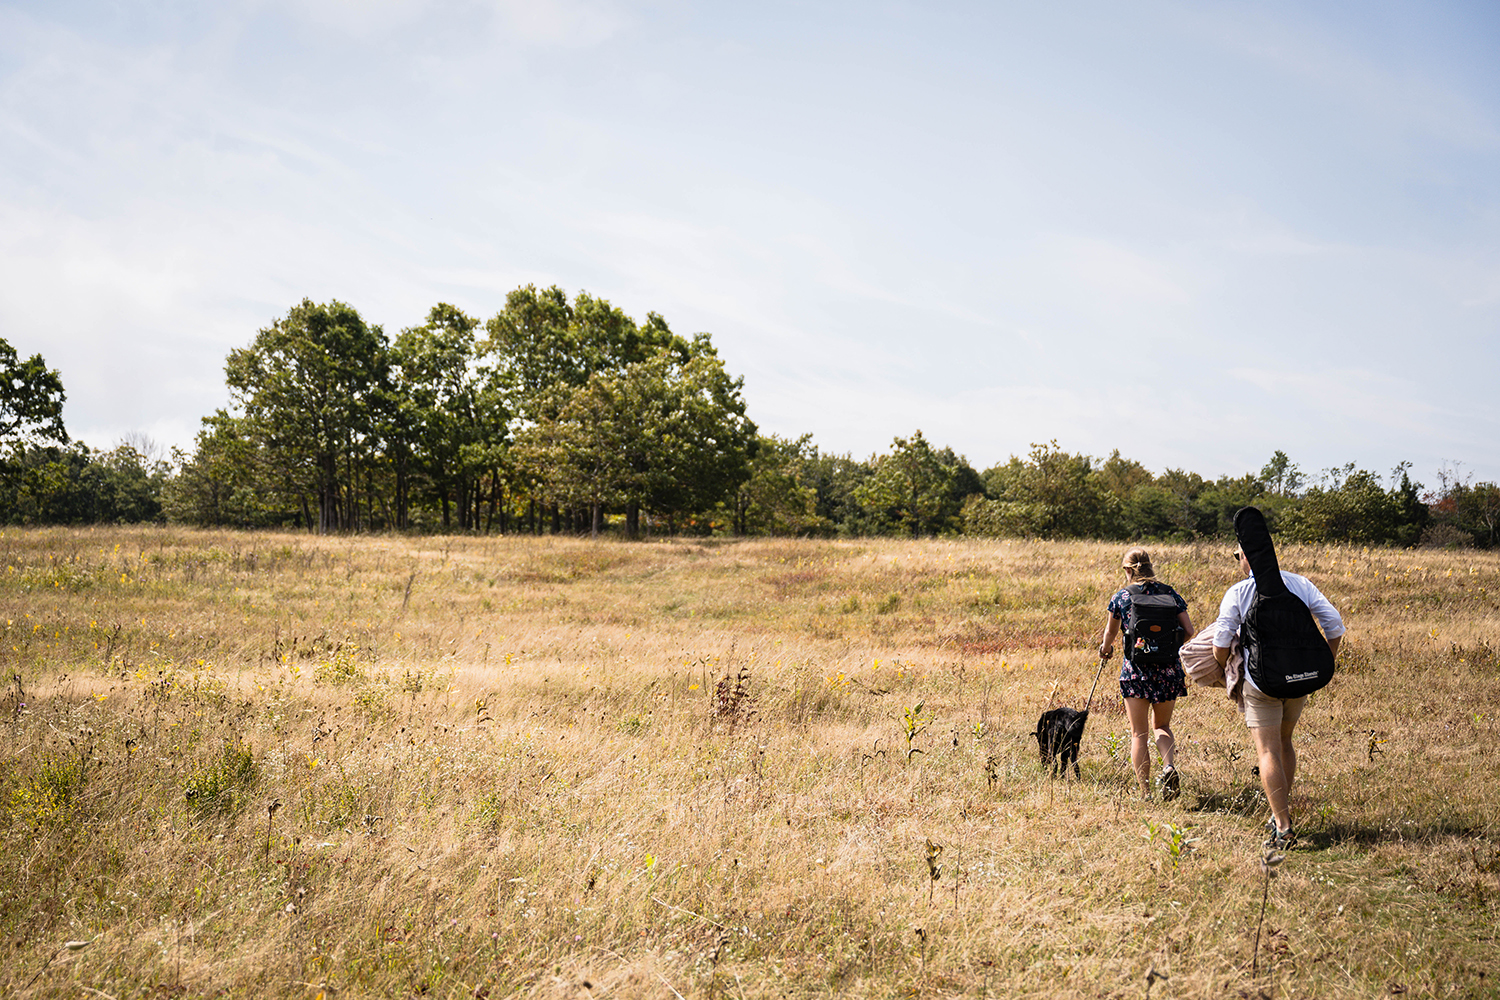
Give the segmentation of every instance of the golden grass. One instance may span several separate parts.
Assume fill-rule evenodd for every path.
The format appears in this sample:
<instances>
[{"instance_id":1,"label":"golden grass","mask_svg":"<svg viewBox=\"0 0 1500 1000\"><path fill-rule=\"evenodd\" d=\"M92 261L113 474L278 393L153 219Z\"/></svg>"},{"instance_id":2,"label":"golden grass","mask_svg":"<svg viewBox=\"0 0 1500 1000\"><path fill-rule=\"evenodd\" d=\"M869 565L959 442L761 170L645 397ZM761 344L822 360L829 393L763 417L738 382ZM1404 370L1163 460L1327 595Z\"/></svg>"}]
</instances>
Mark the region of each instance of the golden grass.
<instances>
[{"instance_id":1,"label":"golden grass","mask_svg":"<svg viewBox=\"0 0 1500 1000\"><path fill-rule=\"evenodd\" d=\"M5 696L0 699L0 995L13 996L779 997L784 996L1493 996L1500 963L1500 752L1494 725L1500 706L1496 554L1286 547L1283 565L1309 574L1347 615L1340 674L1304 715L1294 813L1303 841L1273 879L1257 954L1263 816L1246 730L1219 690L1195 689L1176 714L1185 794L1172 804L1138 802L1125 763L1119 689L1106 674L1084 739L1082 782L1047 780L1029 733L1045 707L1084 704L1097 662L1090 652L1117 577L1120 546L1082 543L749 540L624 543L552 538L340 538L119 528L4 532L0 546ZM1156 566L1206 624L1236 572L1225 544L1159 547ZM902 718L920 704L919 724L908 753ZM721 678L745 675L740 700Z\"/></svg>"}]
</instances>

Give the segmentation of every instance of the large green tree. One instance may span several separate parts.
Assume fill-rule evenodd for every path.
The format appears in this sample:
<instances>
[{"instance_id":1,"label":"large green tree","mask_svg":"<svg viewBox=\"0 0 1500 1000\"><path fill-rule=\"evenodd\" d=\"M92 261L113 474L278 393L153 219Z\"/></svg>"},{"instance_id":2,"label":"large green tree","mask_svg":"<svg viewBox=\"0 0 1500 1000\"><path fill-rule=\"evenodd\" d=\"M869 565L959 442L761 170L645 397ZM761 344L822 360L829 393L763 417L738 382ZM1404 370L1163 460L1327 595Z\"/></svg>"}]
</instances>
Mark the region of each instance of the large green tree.
<instances>
[{"instance_id":1,"label":"large green tree","mask_svg":"<svg viewBox=\"0 0 1500 1000\"><path fill-rule=\"evenodd\" d=\"M1285 452L1278 449L1260 472L1260 478L1266 493L1277 496L1294 497L1298 495L1306 482L1306 477L1296 464L1292 462Z\"/></svg>"},{"instance_id":2,"label":"large green tree","mask_svg":"<svg viewBox=\"0 0 1500 1000\"><path fill-rule=\"evenodd\" d=\"M232 399L247 420L246 428L262 447L277 479L287 488L312 497L316 507L307 517L320 533L360 527L361 511L373 509L369 469L378 449L379 409L387 397L388 344L380 327L367 325L352 306L336 301L321 305L306 299L259 333L249 347L231 351L225 368Z\"/></svg>"},{"instance_id":3,"label":"large green tree","mask_svg":"<svg viewBox=\"0 0 1500 1000\"><path fill-rule=\"evenodd\" d=\"M597 538L606 509L623 505L628 494L639 493L640 483L630 460L638 448L637 388L628 373L596 375L582 386L557 388L548 402L546 417L525 427L517 437L517 454L524 467L532 473L537 492L548 502L590 511L590 533Z\"/></svg>"},{"instance_id":4,"label":"large green tree","mask_svg":"<svg viewBox=\"0 0 1500 1000\"><path fill-rule=\"evenodd\" d=\"M505 307L485 325L486 335L480 345L481 355L489 366L499 405L519 419L522 426L534 426L558 419L569 393L588 384L591 378L622 374L628 366L644 362L666 349L683 365L691 358L694 345L674 334L660 315L651 312L640 325L607 301L580 291L570 303L566 293L556 285L542 290L531 284L508 293ZM532 496L549 501L554 531L560 522L559 500L573 491L548 484L548 470L531 462L529 474L515 477ZM626 501L630 534L635 534L640 500ZM555 429L531 433L531 458L537 457L535 446L540 437L556 438Z\"/></svg>"},{"instance_id":5,"label":"large green tree","mask_svg":"<svg viewBox=\"0 0 1500 1000\"><path fill-rule=\"evenodd\" d=\"M452 305L441 303L431 309L424 325L402 331L392 349L392 378L398 430L391 438L400 508L406 510L406 470L411 463L419 467L441 506L443 527L450 527L452 508L457 509L460 528L477 528L484 475L498 476L509 419L489 370L481 366L475 332L479 323Z\"/></svg>"},{"instance_id":6,"label":"large green tree","mask_svg":"<svg viewBox=\"0 0 1500 1000\"><path fill-rule=\"evenodd\" d=\"M267 527L289 525L312 518L305 487L280 469L281 456L272 454L247 418L234 416L222 409L204 418L191 452L176 451L173 458L178 469L165 488L163 502L168 519L203 526Z\"/></svg>"},{"instance_id":7,"label":"large green tree","mask_svg":"<svg viewBox=\"0 0 1500 1000\"><path fill-rule=\"evenodd\" d=\"M743 379L729 375L706 333L693 336L685 357L673 346L663 346L641 372L661 372L650 376L651 384L662 384L666 390L653 401L642 400L643 447L635 463L645 486L638 498L641 505L668 518L669 527L677 525L685 515L709 513L722 504L732 504L732 498L750 474L749 465L757 445L757 426L748 418L742 393Z\"/></svg>"},{"instance_id":8,"label":"large green tree","mask_svg":"<svg viewBox=\"0 0 1500 1000\"><path fill-rule=\"evenodd\" d=\"M816 475L819 455L809 433L792 440L773 435L759 437L754 456L750 463L750 475L736 493L735 530L737 534L760 534L798 536L826 534L833 526L828 518L819 514Z\"/></svg>"},{"instance_id":9,"label":"large green tree","mask_svg":"<svg viewBox=\"0 0 1500 1000\"><path fill-rule=\"evenodd\" d=\"M668 347L619 369L596 372L578 387L558 386L538 405L539 419L518 432L518 451L536 476L538 490L550 501L590 512L591 530L597 533L604 512L621 508L627 513L627 532L634 534L633 512L644 509L664 517L673 531L690 516L708 512L731 499L750 474L749 463L756 445L755 425L745 415L741 379L729 377L706 334L696 336L686 359Z\"/></svg>"},{"instance_id":10,"label":"large green tree","mask_svg":"<svg viewBox=\"0 0 1500 1000\"><path fill-rule=\"evenodd\" d=\"M543 408L561 401L554 389L583 386L592 375L623 371L625 366L647 360L665 347L685 362L692 345L671 332L663 318L651 312L644 323L638 325L609 302L580 291L571 303L563 290L555 286L540 290L529 284L508 294L505 307L485 325L486 335L480 350L491 359L497 384L506 392L510 409L532 420L547 416Z\"/></svg>"},{"instance_id":11,"label":"large green tree","mask_svg":"<svg viewBox=\"0 0 1500 1000\"><path fill-rule=\"evenodd\" d=\"M828 520L833 533L845 536L855 536L875 533L880 529L876 516L861 505L857 497L860 488L873 474L872 462L855 459L849 454L825 454L814 450L807 474L816 494L815 511L819 517Z\"/></svg>"},{"instance_id":12,"label":"large green tree","mask_svg":"<svg viewBox=\"0 0 1500 1000\"><path fill-rule=\"evenodd\" d=\"M1046 538L1099 537L1116 501L1094 476L1091 458L1082 454L1074 455L1061 450L1055 440L1047 444L1034 444L1026 461L1013 455L1007 464L986 471L985 481L992 500L971 502L965 512L966 523L974 533Z\"/></svg>"},{"instance_id":13,"label":"large green tree","mask_svg":"<svg viewBox=\"0 0 1500 1000\"><path fill-rule=\"evenodd\" d=\"M872 476L856 489L855 497L863 507L876 511L890 524L898 525L915 538L956 529L963 499L956 495L960 460L949 451L947 457L932 447L919 429L910 439L895 437L890 454L879 456L872 461Z\"/></svg>"},{"instance_id":14,"label":"large green tree","mask_svg":"<svg viewBox=\"0 0 1500 1000\"><path fill-rule=\"evenodd\" d=\"M65 395L59 373L48 368L40 353L23 360L8 341L0 337L0 523L42 523L77 520L70 512L75 505L72 498L78 470L89 462L88 448L63 449L70 442L61 417Z\"/></svg>"},{"instance_id":15,"label":"large green tree","mask_svg":"<svg viewBox=\"0 0 1500 1000\"><path fill-rule=\"evenodd\" d=\"M62 410L66 395L58 372L48 368L40 353L22 361L10 342L0 337L0 444L21 441L50 441L65 445L69 439L63 423Z\"/></svg>"}]
</instances>

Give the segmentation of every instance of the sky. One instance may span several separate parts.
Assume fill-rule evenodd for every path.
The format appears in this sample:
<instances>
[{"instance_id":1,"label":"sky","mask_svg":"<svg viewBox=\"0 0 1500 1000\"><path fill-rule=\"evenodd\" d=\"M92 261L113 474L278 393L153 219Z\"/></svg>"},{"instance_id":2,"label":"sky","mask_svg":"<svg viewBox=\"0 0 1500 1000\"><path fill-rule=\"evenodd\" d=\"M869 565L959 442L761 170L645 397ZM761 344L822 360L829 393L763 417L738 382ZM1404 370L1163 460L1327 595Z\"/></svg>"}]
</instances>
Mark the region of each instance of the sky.
<instances>
[{"instance_id":1,"label":"sky","mask_svg":"<svg viewBox=\"0 0 1500 1000\"><path fill-rule=\"evenodd\" d=\"M1500 481L1500 6L1486 2L1182 2L715 3L596 0L261 0L94 2L0 2L0 337L61 373L69 433L101 449L133 436L190 448L201 417L227 404L223 360L303 299L348 302L392 336L444 301L484 320L526 283L601 296L638 319L655 310L681 335L708 331L761 429L863 459L918 431L984 469L1053 439L1064 450L1217 476L1256 472L1280 449L1312 477L1350 462L1385 476L1402 461L1429 487L1446 474Z\"/></svg>"}]
</instances>

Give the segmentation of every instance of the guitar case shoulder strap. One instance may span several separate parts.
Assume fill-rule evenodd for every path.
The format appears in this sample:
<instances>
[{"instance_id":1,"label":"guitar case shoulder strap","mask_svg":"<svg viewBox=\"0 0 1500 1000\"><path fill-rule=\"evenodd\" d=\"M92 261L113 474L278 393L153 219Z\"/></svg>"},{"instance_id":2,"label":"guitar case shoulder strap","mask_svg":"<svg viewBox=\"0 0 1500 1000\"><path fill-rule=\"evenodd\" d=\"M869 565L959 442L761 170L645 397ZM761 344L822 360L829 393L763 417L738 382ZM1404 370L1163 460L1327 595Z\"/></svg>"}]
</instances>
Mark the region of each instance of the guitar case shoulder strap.
<instances>
[{"instance_id":1,"label":"guitar case shoulder strap","mask_svg":"<svg viewBox=\"0 0 1500 1000\"><path fill-rule=\"evenodd\" d=\"M1241 550L1248 560L1255 583L1257 594L1267 597L1277 596L1288 591L1279 569L1279 565L1270 533L1263 513L1255 507L1245 507L1236 512L1234 519L1235 532Z\"/></svg>"}]
</instances>

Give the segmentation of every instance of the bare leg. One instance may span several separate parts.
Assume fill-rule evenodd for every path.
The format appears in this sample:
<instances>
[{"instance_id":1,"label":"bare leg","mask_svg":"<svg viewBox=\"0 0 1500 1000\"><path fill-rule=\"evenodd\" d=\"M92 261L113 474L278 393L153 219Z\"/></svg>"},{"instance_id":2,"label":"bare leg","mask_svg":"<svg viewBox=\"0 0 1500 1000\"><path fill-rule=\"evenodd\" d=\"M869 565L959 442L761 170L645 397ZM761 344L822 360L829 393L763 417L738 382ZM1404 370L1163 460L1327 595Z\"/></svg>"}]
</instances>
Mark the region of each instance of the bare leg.
<instances>
[{"instance_id":1,"label":"bare leg","mask_svg":"<svg viewBox=\"0 0 1500 1000\"><path fill-rule=\"evenodd\" d=\"M1284 722L1280 727L1270 726L1251 729L1256 747L1261 779L1278 830L1291 829L1289 795L1296 769L1296 753L1292 741L1293 720L1290 724Z\"/></svg>"},{"instance_id":2,"label":"bare leg","mask_svg":"<svg viewBox=\"0 0 1500 1000\"><path fill-rule=\"evenodd\" d=\"M1152 705L1148 700L1128 697L1124 699L1131 730L1130 742L1131 752L1131 760L1143 797L1150 798L1150 757L1148 743L1150 732L1148 716Z\"/></svg>"},{"instance_id":3,"label":"bare leg","mask_svg":"<svg viewBox=\"0 0 1500 1000\"><path fill-rule=\"evenodd\" d=\"M1285 776L1288 794L1294 782L1297 768L1297 755L1292 739L1292 732L1290 727L1283 726L1283 730L1281 734L1282 752L1282 765Z\"/></svg>"},{"instance_id":4,"label":"bare leg","mask_svg":"<svg viewBox=\"0 0 1500 1000\"><path fill-rule=\"evenodd\" d=\"M1153 704L1154 735L1157 748L1162 758L1164 767L1175 768L1175 738L1170 724L1176 700Z\"/></svg>"}]
</instances>

